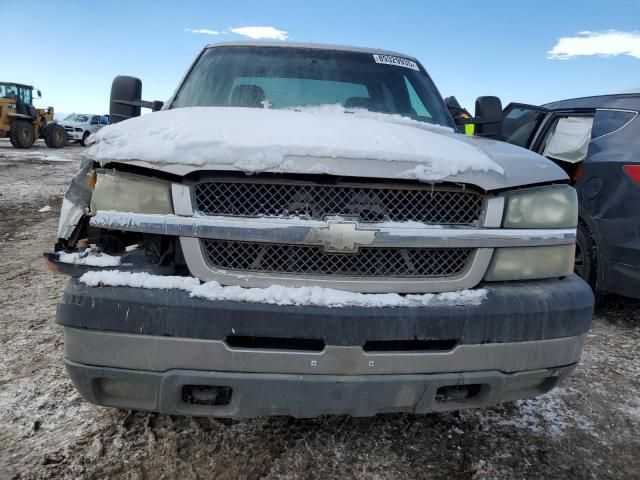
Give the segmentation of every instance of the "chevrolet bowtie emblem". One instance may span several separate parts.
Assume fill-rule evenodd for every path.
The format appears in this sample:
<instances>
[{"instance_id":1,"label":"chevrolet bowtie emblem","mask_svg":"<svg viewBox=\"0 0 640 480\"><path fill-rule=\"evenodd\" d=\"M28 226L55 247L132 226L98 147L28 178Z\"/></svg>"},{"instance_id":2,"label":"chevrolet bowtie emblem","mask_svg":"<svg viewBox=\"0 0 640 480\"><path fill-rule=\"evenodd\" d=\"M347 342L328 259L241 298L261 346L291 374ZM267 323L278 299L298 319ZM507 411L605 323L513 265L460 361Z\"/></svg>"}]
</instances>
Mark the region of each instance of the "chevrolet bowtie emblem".
<instances>
[{"instance_id":1,"label":"chevrolet bowtie emblem","mask_svg":"<svg viewBox=\"0 0 640 480\"><path fill-rule=\"evenodd\" d=\"M357 252L359 246L372 245L379 230L375 229L360 229L357 222L330 222L326 227L314 228L309 232L305 240L306 244L323 245L326 251L331 252L336 252L353 253Z\"/></svg>"}]
</instances>

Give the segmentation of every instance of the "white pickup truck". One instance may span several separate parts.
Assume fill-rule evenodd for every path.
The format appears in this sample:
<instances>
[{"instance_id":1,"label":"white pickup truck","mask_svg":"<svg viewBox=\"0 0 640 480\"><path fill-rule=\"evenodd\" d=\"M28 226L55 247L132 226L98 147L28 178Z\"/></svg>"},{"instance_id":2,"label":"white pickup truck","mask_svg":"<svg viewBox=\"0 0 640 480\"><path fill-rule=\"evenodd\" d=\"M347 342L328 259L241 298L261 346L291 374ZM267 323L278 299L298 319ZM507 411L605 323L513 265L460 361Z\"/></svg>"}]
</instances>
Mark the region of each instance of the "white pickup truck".
<instances>
[{"instance_id":1,"label":"white pickup truck","mask_svg":"<svg viewBox=\"0 0 640 480\"><path fill-rule=\"evenodd\" d=\"M587 284L573 273L578 199L563 170L537 153L489 138L502 134L502 107L495 96L477 99L474 137L458 133L442 98L419 60L399 53L349 47L304 44L226 43L205 47L169 102L142 102L140 79L117 76L112 87L111 125L90 138L83 165L65 194L55 250L45 255L50 269L71 276L56 316L65 331L65 364L82 397L99 405L176 414L242 418L264 415L311 417L327 413L365 416L385 412L427 412L487 406L546 393L566 377L576 366L592 319L593 295ZM140 107L163 109L139 118Z\"/></svg>"},{"instance_id":2,"label":"white pickup truck","mask_svg":"<svg viewBox=\"0 0 640 480\"><path fill-rule=\"evenodd\" d=\"M74 114L76 113L68 115L63 121L58 122L65 130L69 139L77 142L84 146L86 141L89 136L110 123L108 115L84 114Z\"/></svg>"}]
</instances>

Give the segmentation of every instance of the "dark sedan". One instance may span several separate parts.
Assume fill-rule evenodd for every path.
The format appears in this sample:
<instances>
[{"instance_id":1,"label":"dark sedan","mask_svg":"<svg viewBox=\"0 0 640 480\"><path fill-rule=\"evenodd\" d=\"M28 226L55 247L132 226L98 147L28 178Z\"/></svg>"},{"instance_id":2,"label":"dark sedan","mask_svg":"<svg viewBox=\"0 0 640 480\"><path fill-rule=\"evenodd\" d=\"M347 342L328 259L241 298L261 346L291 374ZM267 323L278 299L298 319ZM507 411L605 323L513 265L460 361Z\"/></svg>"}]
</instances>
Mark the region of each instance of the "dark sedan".
<instances>
[{"instance_id":1,"label":"dark sedan","mask_svg":"<svg viewBox=\"0 0 640 480\"><path fill-rule=\"evenodd\" d=\"M506 141L535 151L553 160L567 172L578 193L580 206L575 265L575 270L599 293L611 293L640 298L640 121L637 117L640 110L640 93L587 97L560 101L540 106L511 103L504 110L503 136Z\"/></svg>"}]
</instances>

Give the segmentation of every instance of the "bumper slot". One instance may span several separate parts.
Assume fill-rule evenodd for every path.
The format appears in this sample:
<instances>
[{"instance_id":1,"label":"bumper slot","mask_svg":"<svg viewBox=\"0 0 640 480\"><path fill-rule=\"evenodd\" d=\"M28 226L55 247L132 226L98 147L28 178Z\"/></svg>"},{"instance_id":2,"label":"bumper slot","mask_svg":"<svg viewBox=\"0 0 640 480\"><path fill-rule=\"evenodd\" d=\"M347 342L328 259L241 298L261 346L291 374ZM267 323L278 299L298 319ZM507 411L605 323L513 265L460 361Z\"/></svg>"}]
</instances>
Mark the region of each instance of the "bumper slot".
<instances>
[{"instance_id":1,"label":"bumper slot","mask_svg":"<svg viewBox=\"0 0 640 480\"><path fill-rule=\"evenodd\" d=\"M184 385L182 388L182 401L185 403L194 405L215 406L222 406L229 405L231 402L233 389L229 387L221 386L193 385Z\"/></svg>"},{"instance_id":2,"label":"bumper slot","mask_svg":"<svg viewBox=\"0 0 640 480\"><path fill-rule=\"evenodd\" d=\"M449 351L455 348L459 342L455 339L447 340L425 340L411 339L409 340L378 340L365 342L363 349L366 352L417 352L440 351Z\"/></svg>"},{"instance_id":3,"label":"bumper slot","mask_svg":"<svg viewBox=\"0 0 640 480\"><path fill-rule=\"evenodd\" d=\"M251 336L231 335L226 337L225 342L230 348L266 350L284 350L303 351L320 352L325 349L325 344L323 340L316 339L294 338L271 337Z\"/></svg>"},{"instance_id":4,"label":"bumper slot","mask_svg":"<svg viewBox=\"0 0 640 480\"><path fill-rule=\"evenodd\" d=\"M436 392L435 401L441 403L446 403L455 402L460 403L478 396L483 388L483 385L479 384L469 384L467 385L452 385L440 387Z\"/></svg>"}]
</instances>

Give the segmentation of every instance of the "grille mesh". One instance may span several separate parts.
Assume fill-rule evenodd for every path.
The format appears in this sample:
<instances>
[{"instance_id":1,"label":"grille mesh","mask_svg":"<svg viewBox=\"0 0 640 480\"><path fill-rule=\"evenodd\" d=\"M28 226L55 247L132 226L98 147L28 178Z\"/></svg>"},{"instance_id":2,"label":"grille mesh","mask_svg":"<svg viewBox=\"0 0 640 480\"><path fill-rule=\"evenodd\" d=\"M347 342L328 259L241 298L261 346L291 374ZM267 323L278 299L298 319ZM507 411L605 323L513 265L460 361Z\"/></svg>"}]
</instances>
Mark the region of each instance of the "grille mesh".
<instances>
[{"instance_id":1,"label":"grille mesh","mask_svg":"<svg viewBox=\"0 0 640 480\"><path fill-rule=\"evenodd\" d=\"M465 270L471 256L472 249L433 249L361 248L355 254L342 254L328 253L320 246L296 245L244 242L208 239L202 239L203 252L208 263L211 267L229 270L294 274L363 276L372 277L391 276L414 277L448 277L460 274Z\"/></svg>"},{"instance_id":2,"label":"grille mesh","mask_svg":"<svg viewBox=\"0 0 640 480\"><path fill-rule=\"evenodd\" d=\"M201 213L208 215L267 216L285 216L296 215L320 220L332 215L358 216L362 222L396 221L416 221L435 224L470 225L477 223L482 214L484 201L482 194L467 190L443 190L417 187L412 189L362 186L283 183L267 183L223 180L202 182L195 185L196 208Z\"/></svg>"}]
</instances>

